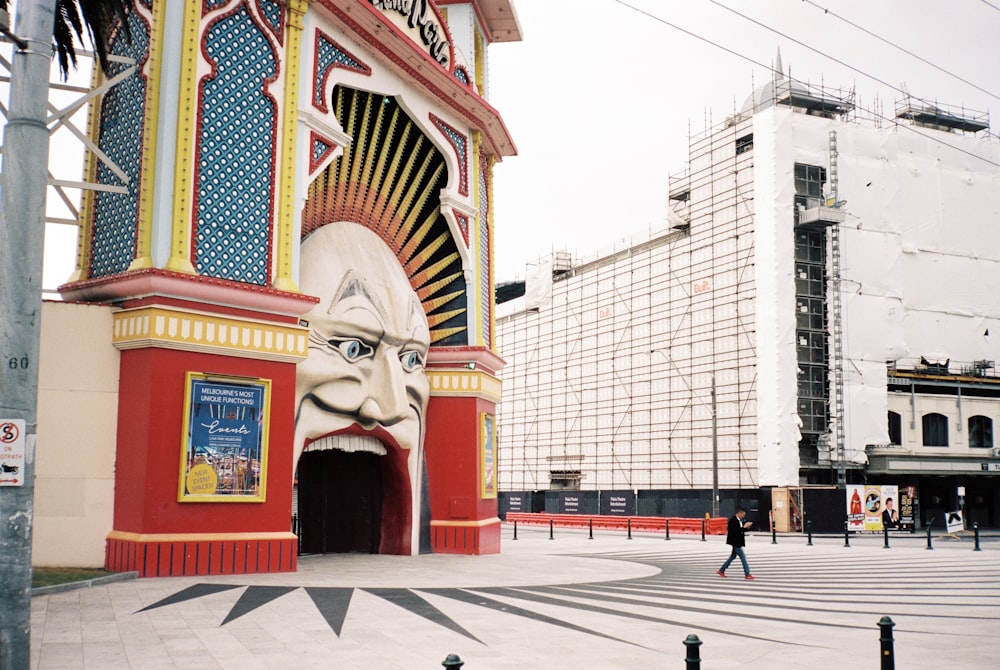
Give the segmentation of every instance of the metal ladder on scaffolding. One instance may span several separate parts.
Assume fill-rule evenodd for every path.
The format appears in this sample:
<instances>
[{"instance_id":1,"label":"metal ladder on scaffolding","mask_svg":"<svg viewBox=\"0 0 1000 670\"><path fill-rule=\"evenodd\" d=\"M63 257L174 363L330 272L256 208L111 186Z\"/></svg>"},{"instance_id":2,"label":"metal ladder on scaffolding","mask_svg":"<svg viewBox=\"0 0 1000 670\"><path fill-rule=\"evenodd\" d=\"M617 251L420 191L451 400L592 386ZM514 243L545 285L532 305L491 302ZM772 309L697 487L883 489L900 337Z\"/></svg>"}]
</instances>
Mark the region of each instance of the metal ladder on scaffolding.
<instances>
[{"instance_id":1,"label":"metal ladder on scaffolding","mask_svg":"<svg viewBox=\"0 0 1000 670\"><path fill-rule=\"evenodd\" d=\"M844 418L845 413L844 398L843 330L841 296L841 244L839 223L834 221L830 227L830 266L831 276L829 288L831 370L833 374L833 406L830 411L834 418L836 459L836 482L838 486L846 485L846 464ZM829 154L830 160L829 181L833 198L832 206L836 208L840 206L839 191L837 136L835 131L829 131Z\"/></svg>"}]
</instances>

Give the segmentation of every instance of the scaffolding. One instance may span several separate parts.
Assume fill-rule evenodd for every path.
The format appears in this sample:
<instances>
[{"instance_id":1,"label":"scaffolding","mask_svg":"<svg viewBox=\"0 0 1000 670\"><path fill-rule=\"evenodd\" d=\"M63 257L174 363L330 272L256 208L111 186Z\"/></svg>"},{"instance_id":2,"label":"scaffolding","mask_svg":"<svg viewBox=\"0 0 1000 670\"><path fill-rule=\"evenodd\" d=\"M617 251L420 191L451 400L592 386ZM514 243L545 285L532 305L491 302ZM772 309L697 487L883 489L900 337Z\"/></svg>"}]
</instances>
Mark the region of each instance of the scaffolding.
<instances>
[{"instance_id":1,"label":"scaffolding","mask_svg":"<svg viewBox=\"0 0 1000 670\"><path fill-rule=\"evenodd\" d=\"M537 310L519 310L498 319L498 347L507 362L499 420L501 427L499 473L501 490L579 489L667 489L756 488L756 438L753 193L752 124L749 118L710 136L691 140L691 170L669 188L670 206L676 215L671 226L642 240L552 275L551 302Z\"/></svg>"},{"instance_id":2,"label":"scaffolding","mask_svg":"<svg viewBox=\"0 0 1000 670\"><path fill-rule=\"evenodd\" d=\"M553 489L698 491L859 481L869 447L887 442L886 360L905 363L916 354L955 351L976 362L962 372L975 381L998 357L986 338L997 323L994 287L998 269L995 250L980 243L989 237L997 202L995 146L981 141L988 118L960 113L975 125L951 125L943 112L933 122L906 116L911 124L926 123L950 134L946 143L923 141L855 105L853 91L844 96L789 80L776 80L755 91L742 110L689 139L689 168L670 177L666 227L594 258L542 274L546 299L529 310L520 298L499 306L497 347L504 359L498 459L500 489L510 491ZM965 165L967 155L985 157L973 171ZM850 148L846 161L839 160L839 146ZM839 195L851 192L851 210Z\"/></svg>"}]
</instances>

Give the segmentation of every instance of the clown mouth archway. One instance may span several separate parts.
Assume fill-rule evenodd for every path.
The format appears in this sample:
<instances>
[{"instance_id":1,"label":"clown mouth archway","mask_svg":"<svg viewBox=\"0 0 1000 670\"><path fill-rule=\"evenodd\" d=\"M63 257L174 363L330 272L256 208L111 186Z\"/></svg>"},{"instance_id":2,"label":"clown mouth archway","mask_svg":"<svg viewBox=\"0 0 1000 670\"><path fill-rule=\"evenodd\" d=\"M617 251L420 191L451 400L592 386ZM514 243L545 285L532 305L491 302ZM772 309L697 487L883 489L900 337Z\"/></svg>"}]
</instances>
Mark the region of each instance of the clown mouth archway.
<instances>
[{"instance_id":1,"label":"clown mouth archway","mask_svg":"<svg viewBox=\"0 0 1000 670\"><path fill-rule=\"evenodd\" d=\"M298 487L300 538L300 552L308 553L379 553L381 541L382 506L383 485L380 456L366 452L347 452L331 449L303 453L298 463Z\"/></svg>"}]
</instances>

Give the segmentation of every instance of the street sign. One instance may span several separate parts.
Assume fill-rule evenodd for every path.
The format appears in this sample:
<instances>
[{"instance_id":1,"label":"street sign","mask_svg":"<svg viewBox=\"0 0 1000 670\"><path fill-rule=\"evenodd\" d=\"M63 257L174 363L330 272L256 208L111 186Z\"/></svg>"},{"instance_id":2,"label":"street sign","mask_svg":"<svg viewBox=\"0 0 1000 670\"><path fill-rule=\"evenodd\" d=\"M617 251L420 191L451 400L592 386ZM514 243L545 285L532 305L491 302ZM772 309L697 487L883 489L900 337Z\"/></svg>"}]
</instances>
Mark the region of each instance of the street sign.
<instances>
[{"instance_id":1,"label":"street sign","mask_svg":"<svg viewBox=\"0 0 1000 670\"><path fill-rule=\"evenodd\" d=\"M21 419L0 419L0 486L23 486L25 474L25 421Z\"/></svg>"}]
</instances>

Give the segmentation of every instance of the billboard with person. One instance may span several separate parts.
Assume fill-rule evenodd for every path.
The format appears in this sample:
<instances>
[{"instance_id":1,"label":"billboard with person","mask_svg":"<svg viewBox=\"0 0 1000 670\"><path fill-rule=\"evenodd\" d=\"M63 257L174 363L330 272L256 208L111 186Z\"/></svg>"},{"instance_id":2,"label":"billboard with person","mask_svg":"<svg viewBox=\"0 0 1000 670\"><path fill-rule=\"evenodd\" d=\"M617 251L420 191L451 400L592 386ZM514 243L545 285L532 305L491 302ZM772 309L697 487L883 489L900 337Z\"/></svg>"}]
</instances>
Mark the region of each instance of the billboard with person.
<instances>
[{"instance_id":1,"label":"billboard with person","mask_svg":"<svg viewBox=\"0 0 1000 670\"><path fill-rule=\"evenodd\" d=\"M864 484L866 485L847 485L846 490L846 517L848 530L858 532L880 532L887 530L913 529L913 499L914 487L901 487L894 485Z\"/></svg>"}]
</instances>

